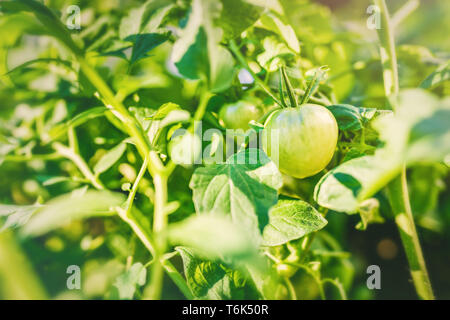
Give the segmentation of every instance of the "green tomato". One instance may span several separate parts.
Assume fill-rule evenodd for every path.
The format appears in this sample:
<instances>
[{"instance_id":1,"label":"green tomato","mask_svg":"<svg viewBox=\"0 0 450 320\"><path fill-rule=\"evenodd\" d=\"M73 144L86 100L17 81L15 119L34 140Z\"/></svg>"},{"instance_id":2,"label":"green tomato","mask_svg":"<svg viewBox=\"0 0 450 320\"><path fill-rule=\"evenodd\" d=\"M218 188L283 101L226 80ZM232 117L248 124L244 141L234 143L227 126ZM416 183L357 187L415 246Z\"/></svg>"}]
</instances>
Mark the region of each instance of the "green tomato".
<instances>
[{"instance_id":1,"label":"green tomato","mask_svg":"<svg viewBox=\"0 0 450 320\"><path fill-rule=\"evenodd\" d=\"M278 163L279 168L282 173L297 178L305 178L316 174L325 168L332 158L336 148L338 136L338 125L332 113L326 108L319 105L309 104L305 104L297 108L287 108L276 111L267 119L262 137L264 150L269 156L273 160ZM276 156L278 151L278 159Z\"/></svg>"},{"instance_id":2,"label":"green tomato","mask_svg":"<svg viewBox=\"0 0 450 320\"><path fill-rule=\"evenodd\" d=\"M187 131L185 134L173 137L169 143L168 148L169 153L173 162L179 165L186 166L190 166L196 163L201 163L201 159L202 151L201 149L202 145L200 138L196 135Z\"/></svg>"},{"instance_id":3,"label":"green tomato","mask_svg":"<svg viewBox=\"0 0 450 320\"><path fill-rule=\"evenodd\" d=\"M250 128L248 123L252 120L257 120L264 115L264 110L252 103L247 101L238 101L240 102L225 105L221 109L219 113L219 118L220 122L225 128L237 130L238 129L248 130Z\"/></svg>"},{"instance_id":4,"label":"green tomato","mask_svg":"<svg viewBox=\"0 0 450 320\"><path fill-rule=\"evenodd\" d=\"M276 270L279 276L290 278L298 271L298 267L293 266L289 264L287 264L281 263L276 266Z\"/></svg>"}]
</instances>

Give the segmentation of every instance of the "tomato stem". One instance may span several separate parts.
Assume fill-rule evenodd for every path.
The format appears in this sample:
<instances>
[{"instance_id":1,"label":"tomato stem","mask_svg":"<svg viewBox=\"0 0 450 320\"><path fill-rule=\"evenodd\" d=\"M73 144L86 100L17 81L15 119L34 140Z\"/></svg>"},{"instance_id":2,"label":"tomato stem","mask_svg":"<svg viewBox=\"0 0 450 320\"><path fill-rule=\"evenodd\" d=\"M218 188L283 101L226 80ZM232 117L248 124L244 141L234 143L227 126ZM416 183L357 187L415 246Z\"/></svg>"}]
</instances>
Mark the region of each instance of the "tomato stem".
<instances>
[{"instance_id":1,"label":"tomato stem","mask_svg":"<svg viewBox=\"0 0 450 320\"><path fill-rule=\"evenodd\" d=\"M300 106L307 103L312 97L316 90L319 86L320 82L324 79L326 72L330 69L326 66L322 66L316 70L313 77L309 83L301 100L300 105Z\"/></svg>"},{"instance_id":2,"label":"tomato stem","mask_svg":"<svg viewBox=\"0 0 450 320\"><path fill-rule=\"evenodd\" d=\"M403 164L400 176L395 179L389 184L387 189L391 206L394 212L396 222L408 260L413 281L418 295L421 299L430 300L434 299L432 288L414 221L409 198L406 171L406 166ZM374 0L374 4L379 8L381 16L381 28L377 29L378 34L380 41L380 53L383 69L383 74L385 93L386 97L396 96L399 91L399 83L397 62L394 37L394 32L385 0Z\"/></svg>"},{"instance_id":3,"label":"tomato stem","mask_svg":"<svg viewBox=\"0 0 450 320\"><path fill-rule=\"evenodd\" d=\"M241 66L249 72L253 78L256 83L260 86L262 90L266 92L279 106L284 107L282 102L271 92L271 90L267 84L257 76L255 72L250 68L245 58L240 51L234 40L229 41L229 48L235 56L239 62ZM328 105L327 101L311 96L309 99L312 102L321 105ZM303 94L306 93L302 90L298 89L299 94Z\"/></svg>"},{"instance_id":4,"label":"tomato stem","mask_svg":"<svg viewBox=\"0 0 450 320\"><path fill-rule=\"evenodd\" d=\"M296 98L295 93L287 75L284 65L280 69L280 97L281 95L284 99L283 87L281 83L284 83L284 86L286 89L290 103L290 107L294 108L298 107L298 103ZM281 81L282 78L282 82Z\"/></svg>"}]
</instances>

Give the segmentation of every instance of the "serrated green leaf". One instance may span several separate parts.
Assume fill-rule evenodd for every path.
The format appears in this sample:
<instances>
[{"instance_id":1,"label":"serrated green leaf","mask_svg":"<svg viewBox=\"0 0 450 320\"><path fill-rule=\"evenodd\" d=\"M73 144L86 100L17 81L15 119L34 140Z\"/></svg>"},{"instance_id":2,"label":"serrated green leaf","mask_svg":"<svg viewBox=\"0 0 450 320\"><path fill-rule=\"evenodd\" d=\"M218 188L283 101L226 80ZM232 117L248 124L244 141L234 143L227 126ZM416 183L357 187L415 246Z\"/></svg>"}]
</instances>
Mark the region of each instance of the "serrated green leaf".
<instances>
[{"instance_id":1,"label":"serrated green leaf","mask_svg":"<svg viewBox=\"0 0 450 320\"><path fill-rule=\"evenodd\" d=\"M312 232L320 230L327 224L327 220L313 207L304 201L298 200L279 200L277 204L269 210L269 224L265 227L263 235L263 245L270 246L276 246L281 245L292 240L298 239Z\"/></svg>"},{"instance_id":2,"label":"serrated green leaf","mask_svg":"<svg viewBox=\"0 0 450 320\"><path fill-rule=\"evenodd\" d=\"M148 57L148 52L168 40L170 33L150 33L148 34L138 34L129 36L124 40L128 41L133 42L132 51L130 59L130 63L133 64L142 59Z\"/></svg>"},{"instance_id":3,"label":"serrated green leaf","mask_svg":"<svg viewBox=\"0 0 450 320\"><path fill-rule=\"evenodd\" d=\"M372 120L376 118L376 116L389 114L392 113L390 110L378 110L374 108L369 108L357 107L347 104L339 104L335 105L326 106L333 114L337 121L340 130L349 131L356 131L360 130L365 126L367 122Z\"/></svg>"},{"instance_id":4,"label":"serrated green leaf","mask_svg":"<svg viewBox=\"0 0 450 320\"><path fill-rule=\"evenodd\" d=\"M215 165L196 169L190 183L190 187L193 191L193 200L198 214L210 214L231 215L232 221L247 228L250 235L256 239L260 238L261 233L268 221L268 211L277 201L277 191L282 185L281 175L273 162L259 149L249 149L240 152L229 158L225 164Z\"/></svg>"},{"instance_id":5,"label":"serrated green leaf","mask_svg":"<svg viewBox=\"0 0 450 320\"><path fill-rule=\"evenodd\" d=\"M184 273L189 287L193 294L197 299L218 300L243 299L247 298L252 299L256 298L254 291L246 287L246 281L239 271L231 270L220 264L210 261L197 258L193 250L185 247L177 247L176 249L180 254L182 258L184 267Z\"/></svg>"}]
</instances>

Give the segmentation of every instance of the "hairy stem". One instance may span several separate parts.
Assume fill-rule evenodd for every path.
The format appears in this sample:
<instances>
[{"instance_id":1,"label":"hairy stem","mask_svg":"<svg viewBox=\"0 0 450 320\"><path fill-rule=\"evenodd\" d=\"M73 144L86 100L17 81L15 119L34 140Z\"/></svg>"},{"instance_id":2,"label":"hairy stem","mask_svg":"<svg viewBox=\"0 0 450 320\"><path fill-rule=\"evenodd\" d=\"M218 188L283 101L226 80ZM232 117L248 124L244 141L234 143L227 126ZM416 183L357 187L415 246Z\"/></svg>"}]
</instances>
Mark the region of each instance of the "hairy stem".
<instances>
[{"instance_id":1,"label":"hairy stem","mask_svg":"<svg viewBox=\"0 0 450 320\"><path fill-rule=\"evenodd\" d=\"M434 299L434 297L430 281L415 225L409 199L406 172L406 167L403 166L400 176L392 181L388 186L388 192L391 205L395 215L395 220L401 236L408 260L413 280L417 293L420 298L428 300ZM385 0L374 0L374 4L380 9L381 19L381 29L377 29L380 42L380 53L383 70L383 76L386 98L399 93L399 87L397 61L395 48L394 33Z\"/></svg>"}]
</instances>

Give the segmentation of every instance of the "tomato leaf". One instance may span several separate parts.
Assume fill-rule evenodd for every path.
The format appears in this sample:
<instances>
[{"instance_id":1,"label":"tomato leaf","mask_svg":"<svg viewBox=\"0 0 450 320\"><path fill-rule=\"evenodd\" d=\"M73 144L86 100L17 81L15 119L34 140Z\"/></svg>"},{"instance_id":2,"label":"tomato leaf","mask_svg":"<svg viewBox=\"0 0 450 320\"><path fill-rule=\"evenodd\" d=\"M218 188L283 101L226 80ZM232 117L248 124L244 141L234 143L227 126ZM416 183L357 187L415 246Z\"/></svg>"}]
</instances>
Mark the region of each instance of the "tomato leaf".
<instances>
[{"instance_id":1,"label":"tomato leaf","mask_svg":"<svg viewBox=\"0 0 450 320\"><path fill-rule=\"evenodd\" d=\"M119 276L117 278L113 286L113 290L111 294L111 299L129 300L133 299L137 288L143 286L146 282L147 270L142 264L138 262L133 264L129 269Z\"/></svg>"},{"instance_id":2,"label":"tomato leaf","mask_svg":"<svg viewBox=\"0 0 450 320\"><path fill-rule=\"evenodd\" d=\"M147 1L139 7L130 10L127 16L121 19L119 30L119 35L122 40L132 35L136 35L142 33L153 33L157 31L165 17L170 13L174 6L174 5L165 1Z\"/></svg>"},{"instance_id":3,"label":"tomato leaf","mask_svg":"<svg viewBox=\"0 0 450 320\"><path fill-rule=\"evenodd\" d=\"M262 6L257 6L250 3L244 0L221 0L223 7L220 19L218 22L219 26L224 30L223 34L225 39L232 39L240 35L244 31L255 23L259 18L261 14L264 9Z\"/></svg>"},{"instance_id":4,"label":"tomato leaf","mask_svg":"<svg viewBox=\"0 0 450 320\"><path fill-rule=\"evenodd\" d=\"M337 211L351 213L356 213L362 202L377 193L399 173L403 163L410 166L425 162L431 162L442 161L450 152L450 106L444 101L440 101L430 94L420 89L403 90L394 103L396 110L395 114L387 114L378 118L373 125L379 131L381 139L385 142L385 146L377 150L374 155L360 157L346 162L334 168L322 177L315 187L314 198L321 206Z\"/></svg>"},{"instance_id":5,"label":"tomato leaf","mask_svg":"<svg viewBox=\"0 0 450 320\"><path fill-rule=\"evenodd\" d=\"M60 41L74 53L77 55L81 55L82 51L73 40L67 29L53 12L43 4L34 0L21 0L20 2L14 1L5 1L1 3L1 9L10 12L29 12L33 13L42 25L39 29L49 35L54 37Z\"/></svg>"},{"instance_id":6,"label":"tomato leaf","mask_svg":"<svg viewBox=\"0 0 450 320\"><path fill-rule=\"evenodd\" d=\"M253 238L259 239L262 231L268 222L268 211L277 201L277 189L281 187L282 183L281 175L273 162L259 149L249 149L240 152L230 157L225 164L213 165L196 169L192 177L190 187L193 191L193 200L198 214L210 214L231 215L233 222L246 228Z\"/></svg>"},{"instance_id":7,"label":"tomato leaf","mask_svg":"<svg viewBox=\"0 0 450 320\"><path fill-rule=\"evenodd\" d=\"M389 113L391 112L387 110L378 110L374 108L368 108L356 107L351 105L345 104L338 104L336 105L331 105L326 107L332 112L336 119L340 130L349 131L357 131L362 129L368 121L373 120L377 115Z\"/></svg>"},{"instance_id":8,"label":"tomato leaf","mask_svg":"<svg viewBox=\"0 0 450 320\"><path fill-rule=\"evenodd\" d=\"M269 12L261 16L260 21L260 26L271 31L276 33L281 36L286 43L289 47L291 49L296 53L300 53L300 47L299 42L295 33L295 32L291 26L284 23L274 12Z\"/></svg>"},{"instance_id":9,"label":"tomato leaf","mask_svg":"<svg viewBox=\"0 0 450 320\"><path fill-rule=\"evenodd\" d=\"M392 159L387 156L376 155L372 156L365 156L353 159L344 163L325 174L317 184L314 193L314 198L317 203L322 206L333 210L352 214L356 213L360 203L377 192L396 176L401 167L401 163Z\"/></svg>"},{"instance_id":10,"label":"tomato leaf","mask_svg":"<svg viewBox=\"0 0 450 320\"><path fill-rule=\"evenodd\" d=\"M102 156L94 167L94 175L98 175L106 171L111 167L118 161L125 151L126 149L126 143L122 142L121 142Z\"/></svg>"},{"instance_id":11,"label":"tomato leaf","mask_svg":"<svg viewBox=\"0 0 450 320\"><path fill-rule=\"evenodd\" d=\"M440 66L423 81L420 85L421 88L427 89L435 87L440 84L446 81L450 81L450 62L446 62L448 63L443 64Z\"/></svg>"},{"instance_id":12,"label":"tomato leaf","mask_svg":"<svg viewBox=\"0 0 450 320\"><path fill-rule=\"evenodd\" d=\"M53 199L34 215L30 219L24 226L21 231L22 234L28 236L39 236L64 225L75 219L80 219L97 216L111 215L115 213L110 208L121 205L125 200L123 195L119 193L115 193L104 191L88 191L79 196L73 196L70 194L66 194Z\"/></svg>"},{"instance_id":13,"label":"tomato leaf","mask_svg":"<svg viewBox=\"0 0 450 320\"><path fill-rule=\"evenodd\" d=\"M183 261L184 269L184 273L186 277L187 283L194 296L198 299L217 300L244 299L257 298L254 291L246 286L246 282L241 273L236 270L231 270L218 263L206 260L200 259L196 256L193 250L185 247L177 247L176 249L180 254Z\"/></svg>"},{"instance_id":14,"label":"tomato leaf","mask_svg":"<svg viewBox=\"0 0 450 320\"><path fill-rule=\"evenodd\" d=\"M14 228L22 226L26 224L31 216L39 210L43 205L22 205L24 206L16 205L0 205L0 217L6 217L6 221L0 229L0 232L10 228Z\"/></svg>"},{"instance_id":15,"label":"tomato leaf","mask_svg":"<svg viewBox=\"0 0 450 320\"><path fill-rule=\"evenodd\" d=\"M243 258L251 256L256 253L257 248L257 244L251 241L248 237L245 229L240 226L235 224L227 217L204 215L197 215L170 226L169 231L169 239L175 244L191 247L202 254L202 256L209 258L237 257L242 259ZM193 233L197 236L192 237Z\"/></svg>"},{"instance_id":16,"label":"tomato leaf","mask_svg":"<svg viewBox=\"0 0 450 320\"><path fill-rule=\"evenodd\" d=\"M68 121L64 123L57 125L50 129L49 133L43 137L44 142L48 142L58 138L65 134L70 127L75 127L80 125L90 120L103 115L109 110L105 107L95 107L97 108L92 108L88 110L78 114Z\"/></svg>"},{"instance_id":17,"label":"tomato leaf","mask_svg":"<svg viewBox=\"0 0 450 320\"><path fill-rule=\"evenodd\" d=\"M207 81L211 92L217 92L223 91L229 87L234 77L234 60L230 52L219 44L222 38L222 30L214 25L214 21L220 14L222 6L220 2L216 2L204 0L194 0L192 4L192 8L186 28L182 30L181 36L174 44L171 58L181 75L189 79L199 79Z\"/></svg>"},{"instance_id":18,"label":"tomato leaf","mask_svg":"<svg viewBox=\"0 0 450 320\"><path fill-rule=\"evenodd\" d=\"M133 64L142 59L148 57L148 52L168 40L170 33L160 33L138 34L129 36L124 40L133 42L132 51L130 59L130 63Z\"/></svg>"},{"instance_id":19,"label":"tomato leaf","mask_svg":"<svg viewBox=\"0 0 450 320\"><path fill-rule=\"evenodd\" d=\"M281 245L292 240L298 239L312 232L322 229L327 223L326 219L313 207L304 201L298 200L280 200L277 204L270 209L269 214L269 224L265 227L263 235L263 245L270 246L276 246Z\"/></svg>"}]
</instances>

